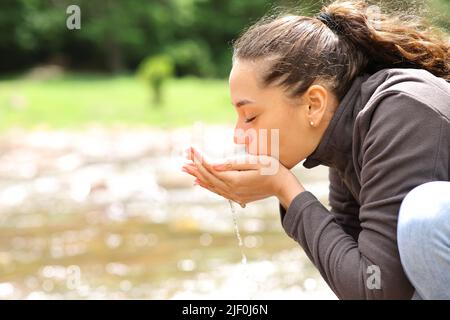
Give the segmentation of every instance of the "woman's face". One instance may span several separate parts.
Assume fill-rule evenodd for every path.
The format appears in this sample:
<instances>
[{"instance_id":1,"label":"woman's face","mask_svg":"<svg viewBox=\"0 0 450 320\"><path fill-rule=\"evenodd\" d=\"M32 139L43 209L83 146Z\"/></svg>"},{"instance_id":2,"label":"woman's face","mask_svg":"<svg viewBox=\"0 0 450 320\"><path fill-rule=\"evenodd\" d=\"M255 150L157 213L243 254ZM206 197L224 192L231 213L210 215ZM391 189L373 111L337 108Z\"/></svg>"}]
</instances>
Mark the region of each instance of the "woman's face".
<instances>
[{"instance_id":1,"label":"woman's face","mask_svg":"<svg viewBox=\"0 0 450 320\"><path fill-rule=\"evenodd\" d=\"M319 143L324 130L324 121L316 126L311 126L311 122L318 115L312 116L310 99L304 95L297 98L289 98L280 86L261 87L261 81L262 63L244 60L240 62L237 58L234 63L229 79L231 99L238 116L235 128L235 143L245 144L247 153L258 155L268 155L279 159L280 163L290 169L311 154ZM271 129L279 129L279 145L273 135Z\"/></svg>"}]
</instances>

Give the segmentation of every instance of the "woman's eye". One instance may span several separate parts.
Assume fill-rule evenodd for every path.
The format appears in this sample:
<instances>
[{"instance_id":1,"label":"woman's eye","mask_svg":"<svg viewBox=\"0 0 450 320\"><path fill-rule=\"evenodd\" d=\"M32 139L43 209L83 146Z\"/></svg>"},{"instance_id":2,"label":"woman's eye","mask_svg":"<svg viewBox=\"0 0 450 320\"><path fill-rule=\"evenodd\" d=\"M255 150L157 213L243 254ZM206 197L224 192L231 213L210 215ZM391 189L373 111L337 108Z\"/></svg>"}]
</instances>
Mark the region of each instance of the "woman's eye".
<instances>
[{"instance_id":1,"label":"woman's eye","mask_svg":"<svg viewBox=\"0 0 450 320\"><path fill-rule=\"evenodd\" d=\"M254 117L252 117L248 119L245 120L245 123L249 123L253 121L256 117L255 115Z\"/></svg>"}]
</instances>

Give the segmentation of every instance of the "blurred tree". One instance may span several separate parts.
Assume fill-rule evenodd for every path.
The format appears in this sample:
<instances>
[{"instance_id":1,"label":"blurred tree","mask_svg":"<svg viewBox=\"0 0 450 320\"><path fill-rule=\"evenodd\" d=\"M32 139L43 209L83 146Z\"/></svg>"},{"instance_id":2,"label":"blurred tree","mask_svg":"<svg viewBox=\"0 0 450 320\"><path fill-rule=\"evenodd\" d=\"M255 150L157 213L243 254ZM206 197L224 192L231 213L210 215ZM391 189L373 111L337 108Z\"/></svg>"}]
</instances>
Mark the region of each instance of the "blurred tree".
<instances>
[{"instance_id":1,"label":"blurred tree","mask_svg":"<svg viewBox=\"0 0 450 320\"><path fill-rule=\"evenodd\" d=\"M59 56L64 42L64 35L65 15L58 10L57 6L53 6L53 1L47 0L5 0L0 3L0 51L6 59L1 59L0 66L0 70L17 69L21 66L30 63L42 61L43 57L49 57L53 58Z\"/></svg>"},{"instance_id":2,"label":"blurred tree","mask_svg":"<svg viewBox=\"0 0 450 320\"><path fill-rule=\"evenodd\" d=\"M82 11L82 27L81 32L76 32L79 41L85 41L89 43L96 49L94 53L97 56L104 57L104 67L113 72L120 72L127 68L127 62L137 53L141 58L148 54L144 48L147 48L146 43L151 40L158 44L149 32L152 19L149 8L148 1L142 0L125 1L117 0L94 1L86 0L78 1Z\"/></svg>"},{"instance_id":3,"label":"blurred tree","mask_svg":"<svg viewBox=\"0 0 450 320\"><path fill-rule=\"evenodd\" d=\"M173 76L173 70L174 68L173 63L170 57L163 55L159 55L146 58L140 65L137 73L138 77L145 81L146 84L152 89L153 95L153 102L155 106L160 106L163 100L162 91L164 82Z\"/></svg>"},{"instance_id":4,"label":"blurred tree","mask_svg":"<svg viewBox=\"0 0 450 320\"><path fill-rule=\"evenodd\" d=\"M192 39L178 42L168 45L166 49L167 54L173 59L179 75L187 74L199 76L210 76L215 74L215 68L213 63L211 60L210 48L207 44L200 40L195 40Z\"/></svg>"},{"instance_id":5,"label":"blurred tree","mask_svg":"<svg viewBox=\"0 0 450 320\"><path fill-rule=\"evenodd\" d=\"M185 0L135 0L131 1L115 0L1 0L0 5L0 72L16 72L41 63L61 62L73 69L83 69L116 72L134 70L145 57L160 54L167 54L174 60L176 76L189 74L207 77L225 77L231 68L231 42L248 26L265 14L277 7L298 8L302 14L311 14L318 11L326 0ZM433 22L450 31L450 0L428 0L427 5ZM67 30L65 21L67 17L66 9L71 3L81 7L81 30ZM374 0L403 11L415 6L424 4L426 0L396 0L392 1Z\"/></svg>"}]
</instances>

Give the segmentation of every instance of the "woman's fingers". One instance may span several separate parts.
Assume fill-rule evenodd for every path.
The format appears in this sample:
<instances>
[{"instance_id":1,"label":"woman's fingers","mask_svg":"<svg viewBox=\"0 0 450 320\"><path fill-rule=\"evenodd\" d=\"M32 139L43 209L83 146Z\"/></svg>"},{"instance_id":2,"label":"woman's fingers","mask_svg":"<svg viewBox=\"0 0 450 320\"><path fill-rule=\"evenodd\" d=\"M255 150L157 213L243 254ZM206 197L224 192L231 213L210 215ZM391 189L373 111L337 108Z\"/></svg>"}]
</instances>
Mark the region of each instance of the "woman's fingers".
<instances>
[{"instance_id":1,"label":"woman's fingers","mask_svg":"<svg viewBox=\"0 0 450 320\"><path fill-rule=\"evenodd\" d=\"M270 195L262 194L263 185L265 180L261 180L260 170L266 166L271 166L276 159L269 156L260 156L248 155L231 158L223 163L212 164L212 162L207 160L199 151L191 147L187 151L188 155L187 158L192 161L184 165L183 170L196 178L196 184L227 199L229 199L241 204L247 203L265 198Z\"/></svg>"},{"instance_id":2,"label":"woman's fingers","mask_svg":"<svg viewBox=\"0 0 450 320\"><path fill-rule=\"evenodd\" d=\"M213 165L213 169L220 171L241 170L254 170L258 169L259 165L258 164L257 157L249 155L244 155L246 156L240 156L232 158L226 159L224 163L221 163Z\"/></svg>"},{"instance_id":3,"label":"woman's fingers","mask_svg":"<svg viewBox=\"0 0 450 320\"><path fill-rule=\"evenodd\" d=\"M205 179L202 173L198 170L196 166L190 165L186 165L186 166L184 171L190 174L196 178L195 183L196 184L227 199L232 200L240 204L245 206L245 204L262 199L268 197L264 195L261 195L259 191L253 190L247 190L240 195L239 196L240 189L235 186L225 186L218 184L212 184L210 181L212 180ZM252 171L238 172L224 172L216 173L226 177L227 180L234 179L239 179L239 177L231 177L233 176L240 175L240 180L252 180L251 175L259 173ZM205 174L208 174L207 170Z\"/></svg>"},{"instance_id":4,"label":"woman's fingers","mask_svg":"<svg viewBox=\"0 0 450 320\"><path fill-rule=\"evenodd\" d=\"M260 193L258 189L253 182L257 180L259 173L257 170L245 170L239 171L233 170L235 171L216 171L212 173L215 177L222 181L228 188L236 192L242 187L248 184L254 189L256 193Z\"/></svg>"},{"instance_id":5,"label":"woman's fingers","mask_svg":"<svg viewBox=\"0 0 450 320\"><path fill-rule=\"evenodd\" d=\"M258 170L263 167L269 167L275 159L269 156L261 155L263 156L247 155L243 155L245 156L240 156L227 159L224 163L221 163L213 165L213 168L218 171L228 171L237 170L241 171L248 170Z\"/></svg>"},{"instance_id":6,"label":"woman's fingers","mask_svg":"<svg viewBox=\"0 0 450 320\"><path fill-rule=\"evenodd\" d=\"M231 195L219 189L215 189L210 186L199 180L197 180L196 183L200 186L206 189L223 197L227 199L233 200L232 199Z\"/></svg>"},{"instance_id":7,"label":"woman's fingers","mask_svg":"<svg viewBox=\"0 0 450 320\"><path fill-rule=\"evenodd\" d=\"M227 188L234 189L236 188L236 183L238 180L239 176L239 172L235 171L223 171L221 172L217 171L213 171L211 174L224 183L227 187Z\"/></svg>"},{"instance_id":8,"label":"woman's fingers","mask_svg":"<svg viewBox=\"0 0 450 320\"><path fill-rule=\"evenodd\" d=\"M209 163L212 163L201 153L197 150L191 146L189 154L191 155L190 158L194 163L196 166L201 165L207 170L212 173L214 170L213 166Z\"/></svg>"},{"instance_id":9,"label":"woman's fingers","mask_svg":"<svg viewBox=\"0 0 450 320\"><path fill-rule=\"evenodd\" d=\"M207 170L214 175L218 171L237 171L254 170L258 170L264 167L270 167L276 159L269 156L263 155L259 156L247 154L248 155L243 155L226 159L223 163L218 163L212 164L204 155L194 148L192 146L186 150L187 152L187 158L192 161L196 165L201 164Z\"/></svg>"},{"instance_id":10,"label":"woman's fingers","mask_svg":"<svg viewBox=\"0 0 450 320\"><path fill-rule=\"evenodd\" d=\"M185 165L181 170L184 172L189 174L197 179L201 178L201 177L199 173L197 168L191 166Z\"/></svg>"},{"instance_id":11,"label":"woman's fingers","mask_svg":"<svg viewBox=\"0 0 450 320\"><path fill-rule=\"evenodd\" d=\"M188 160L192 161L192 163L196 164L199 162L203 163L206 162L206 163L208 162L204 155L192 147L189 147L186 151L187 156L186 156Z\"/></svg>"},{"instance_id":12,"label":"woman's fingers","mask_svg":"<svg viewBox=\"0 0 450 320\"><path fill-rule=\"evenodd\" d=\"M216 188L227 189L227 185L218 177L217 177L213 174L201 163L196 163L197 168L199 173L203 179L200 180L202 180L211 185L211 186Z\"/></svg>"},{"instance_id":13,"label":"woman's fingers","mask_svg":"<svg viewBox=\"0 0 450 320\"><path fill-rule=\"evenodd\" d=\"M193 161L194 164L189 166L195 166L198 170L199 175L202 177L201 180L209 184L214 187L218 187L223 189L228 187L226 183L221 180L221 176L216 174L217 173L209 162L202 154L192 147L188 149L188 158Z\"/></svg>"},{"instance_id":14,"label":"woman's fingers","mask_svg":"<svg viewBox=\"0 0 450 320\"><path fill-rule=\"evenodd\" d=\"M200 164L199 165L189 164L185 164L181 170L191 175L200 180L203 184L208 184L212 187L230 191L237 192L239 188L239 181L248 183L255 180L255 175L260 175L256 170L234 171L224 171L220 172L216 171L210 172ZM259 195L259 191L257 189L249 193L252 195L254 193Z\"/></svg>"},{"instance_id":15,"label":"woman's fingers","mask_svg":"<svg viewBox=\"0 0 450 320\"><path fill-rule=\"evenodd\" d=\"M225 182L220 180L220 177L216 177L207 170L200 164L196 165L190 164L185 164L182 170L196 177L195 183L205 188L228 199L231 199L235 197L232 194L233 189L228 186ZM231 172L224 172L219 174L223 177ZM226 177L228 181L231 178Z\"/></svg>"},{"instance_id":16,"label":"woman's fingers","mask_svg":"<svg viewBox=\"0 0 450 320\"><path fill-rule=\"evenodd\" d=\"M198 185L225 198L228 199L232 199L232 197L228 190L229 190L224 183L222 186L221 186L217 184L213 185L210 179L204 177L197 168L196 166L190 165L188 164L183 167L183 171L191 175L196 178L194 185Z\"/></svg>"},{"instance_id":17,"label":"woman's fingers","mask_svg":"<svg viewBox=\"0 0 450 320\"><path fill-rule=\"evenodd\" d=\"M215 180L209 176L207 171L203 168L200 169L196 166L190 165L187 165L183 166L182 171L187 173L191 175L196 178L195 183L199 184L200 185L205 185L214 190L219 188L220 187L218 181ZM206 172L206 176L205 175Z\"/></svg>"}]
</instances>

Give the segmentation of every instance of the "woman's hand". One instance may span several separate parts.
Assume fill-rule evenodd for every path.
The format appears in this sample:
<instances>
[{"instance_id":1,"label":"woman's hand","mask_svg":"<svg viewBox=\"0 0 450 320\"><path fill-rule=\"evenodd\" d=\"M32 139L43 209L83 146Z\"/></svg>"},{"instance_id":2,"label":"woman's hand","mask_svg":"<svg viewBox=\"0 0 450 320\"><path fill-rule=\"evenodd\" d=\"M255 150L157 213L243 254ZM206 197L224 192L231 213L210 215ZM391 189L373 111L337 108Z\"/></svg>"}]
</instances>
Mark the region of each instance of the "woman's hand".
<instances>
[{"instance_id":1,"label":"woman's hand","mask_svg":"<svg viewBox=\"0 0 450 320\"><path fill-rule=\"evenodd\" d=\"M275 195L286 209L294 197L304 189L291 172L279 163L277 159L269 156L259 156L249 155L231 158L222 163L218 163L214 164L209 161L197 150L189 147L187 157L191 162L184 165L182 170L195 177L197 184L227 199L235 201L243 206L247 203L266 198Z\"/></svg>"}]
</instances>

